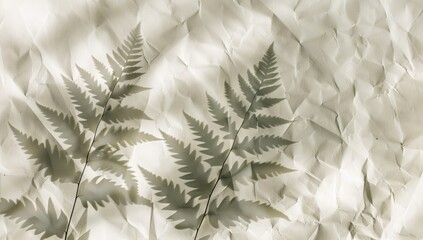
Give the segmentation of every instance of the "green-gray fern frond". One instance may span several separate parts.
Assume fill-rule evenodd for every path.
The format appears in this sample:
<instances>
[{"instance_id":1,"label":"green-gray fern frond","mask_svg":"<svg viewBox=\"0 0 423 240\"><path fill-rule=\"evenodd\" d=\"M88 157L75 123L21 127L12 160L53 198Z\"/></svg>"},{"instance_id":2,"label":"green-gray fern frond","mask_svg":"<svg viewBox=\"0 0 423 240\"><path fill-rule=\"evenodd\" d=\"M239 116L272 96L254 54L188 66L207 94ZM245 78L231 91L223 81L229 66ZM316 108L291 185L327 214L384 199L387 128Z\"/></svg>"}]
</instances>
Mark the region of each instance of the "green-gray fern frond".
<instances>
[{"instance_id":1,"label":"green-gray fern frond","mask_svg":"<svg viewBox=\"0 0 423 240\"><path fill-rule=\"evenodd\" d=\"M84 206L92 205L96 210L98 206L102 206L110 200L117 204L122 204L137 203L146 204L149 202L145 198L138 196L137 189L137 182L134 175L134 171L129 167L127 159L120 152L121 148L133 146L139 143L158 140L157 138L150 134L140 131L136 128L125 126L130 121L150 120L150 118L140 109L124 105L124 100L132 95L143 92L149 89L138 85L136 81L144 74L145 68L143 60L142 39L139 24L129 35L117 49L107 56L107 64L93 57L94 64L102 78L98 81L93 74L89 73L78 67L80 74L84 81L90 93L95 99L92 101L102 108L103 112L99 120L107 124L95 131L95 140L92 144L93 148L87 160L87 165L94 170L107 171L121 178L125 181L126 186L122 188L107 179L86 181L81 183L81 195L80 199ZM97 184L101 193L97 197L93 196ZM106 93L107 98L104 102L100 96ZM97 120L97 128L100 124ZM107 84L107 88L102 86Z\"/></svg>"},{"instance_id":2,"label":"green-gray fern frond","mask_svg":"<svg viewBox=\"0 0 423 240\"><path fill-rule=\"evenodd\" d=\"M185 191L181 190L180 185L176 184L171 181L168 181L152 173L141 167L139 167L141 171L149 183L156 192L156 196L160 198L159 202L165 205L162 209L174 212L167 218L179 222L175 227L179 229L187 229L185 228L194 229L197 227L199 219L197 215L199 209L199 205L194 203L194 197L186 201L186 196Z\"/></svg>"},{"instance_id":3,"label":"green-gray fern frond","mask_svg":"<svg viewBox=\"0 0 423 240\"><path fill-rule=\"evenodd\" d=\"M118 84L115 88L111 96L111 98L118 100L120 100L126 97L131 96L134 94L136 94L150 89L148 88L142 87L135 84L127 83L121 83L123 84Z\"/></svg>"},{"instance_id":4,"label":"green-gray fern frond","mask_svg":"<svg viewBox=\"0 0 423 240\"><path fill-rule=\"evenodd\" d=\"M106 84L108 86L109 90L112 88L114 77L107 66L96 58L94 57L92 58L96 68L101 75L103 79L103 80Z\"/></svg>"},{"instance_id":5,"label":"green-gray fern frond","mask_svg":"<svg viewBox=\"0 0 423 240\"><path fill-rule=\"evenodd\" d=\"M14 220L19 223L22 228L26 228L29 230L34 230L36 235L42 234L40 239L46 239L52 236L56 236L60 238L65 234L66 225L68 220L65 214L61 210L59 216L57 216L55 208L51 200L48 201L47 210L38 198L34 203L28 198L25 197L21 200L15 201L3 199L0 199L0 214Z\"/></svg>"},{"instance_id":6,"label":"green-gray fern frond","mask_svg":"<svg viewBox=\"0 0 423 240\"><path fill-rule=\"evenodd\" d=\"M10 124L11 129L20 145L30 159L35 160L35 164L38 165L38 171L44 171L44 176L50 176L52 181L69 182L75 182L78 176L77 168L74 163L69 157L66 152L56 145L52 146L48 140L46 143L41 143L36 139L29 136L20 131L11 125Z\"/></svg>"},{"instance_id":7,"label":"green-gray fern frond","mask_svg":"<svg viewBox=\"0 0 423 240\"><path fill-rule=\"evenodd\" d=\"M238 87L227 80L223 87L226 102L220 102L206 92L206 96L211 122L201 121L189 114L184 112L184 116L193 138L191 143L187 144L165 133L161 132L175 164L179 165L178 172L183 184L176 184L171 180L156 175L141 168L143 175L154 191L160 202L166 205L161 209L177 211L167 218L174 221L183 221L175 227L194 229L196 239L204 219L208 218L213 228L219 228L219 222L229 228L237 223L254 221L263 218L286 216L268 205L259 202L243 200L233 196L239 189L237 184L241 183L240 187L249 187L248 183L259 181L264 179L281 175L293 171L276 162L261 162L259 156L272 150L281 151L293 142L275 134L257 134L258 131L248 131L248 129L268 129L277 127L291 122L281 117L272 115L268 109L279 103L285 99L271 96L280 86L274 79L280 80L277 76L276 58L271 45L265 55L254 68L254 71L247 71L246 77L238 75ZM218 193L224 195L224 199L220 202L214 192L219 183L230 190Z\"/></svg>"},{"instance_id":8,"label":"green-gray fern frond","mask_svg":"<svg viewBox=\"0 0 423 240\"><path fill-rule=\"evenodd\" d=\"M111 55L107 55L107 59L110 66L113 71L115 77L118 82L125 81L135 80L142 75L143 75L141 62L143 57L142 50L143 43L142 38L140 31L140 25L138 25L130 34L120 47Z\"/></svg>"},{"instance_id":9,"label":"green-gray fern frond","mask_svg":"<svg viewBox=\"0 0 423 240\"><path fill-rule=\"evenodd\" d=\"M98 146L109 145L117 149L121 147L133 146L139 143L158 140L155 136L145 132L141 132L136 128L117 126L119 127L113 126L109 128L105 128L101 131L98 134L97 140L95 144Z\"/></svg>"},{"instance_id":10,"label":"green-gray fern frond","mask_svg":"<svg viewBox=\"0 0 423 240\"><path fill-rule=\"evenodd\" d=\"M162 134L173 157L179 161L174 162L182 166L179 171L184 174L180 177L185 180L187 186L194 189L187 193L193 198L199 196L201 200L207 198L208 194L213 186L213 184L209 179L210 174L210 170L206 170L204 166L202 158L197 155L196 151L191 151L191 146L189 145L185 147L182 142L163 132Z\"/></svg>"},{"instance_id":11,"label":"green-gray fern frond","mask_svg":"<svg viewBox=\"0 0 423 240\"><path fill-rule=\"evenodd\" d=\"M93 151L90 155L89 161L89 165L92 169L97 170L108 171L114 174L119 177L129 175L131 175L132 171L128 165L128 160L124 160L124 155L117 150L112 149L107 146L101 146Z\"/></svg>"},{"instance_id":12,"label":"green-gray fern frond","mask_svg":"<svg viewBox=\"0 0 423 240\"><path fill-rule=\"evenodd\" d=\"M103 117L103 121L109 124L116 123L123 123L129 120L138 120L142 119L147 120L151 120L151 118L147 116L144 112L144 111L131 107L130 107L118 105L114 107L110 107L110 111L108 108L106 111Z\"/></svg>"},{"instance_id":13,"label":"green-gray fern frond","mask_svg":"<svg viewBox=\"0 0 423 240\"><path fill-rule=\"evenodd\" d=\"M81 239L88 238L89 231L77 232L70 228L75 205L79 200L84 207L92 206L96 210L110 201L120 205L131 204L142 204L151 205L151 202L138 194L138 183L122 148L130 147L143 142L159 140L152 135L141 131L137 128L129 127L139 125L140 120L151 120L143 110L125 105L126 99L136 94L141 93L150 88L139 86L138 80L145 72L147 67L143 55L143 42L138 24L118 48L107 56L107 64L93 57L93 62L98 72L92 73L80 66L76 65L79 80L63 76L64 86L73 109L57 110L52 106L36 103L44 118L48 122L46 126L52 137L55 143L48 139L43 142L26 134L11 125L11 129L18 143L30 160L34 160L39 171L46 177L50 177L52 181L63 183L76 183L76 189L73 206L69 218L68 224L65 224L65 239ZM98 177L87 181L84 176L85 168L105 174L111 179ZM49 235L49 230L35 224L36 231L44 232ZM54 217L50 211L40 208L43 213ZM82 169L75 161L82 161ZM27 204L18 204L17 207L23 207ZM124 185L115 184L115 180L120 183ZM58 105L66 106L67 102Z\"/></svg>"},{"instance_id":14,"label":"green-gray fern frond","mask_svg":"<svg viewBox=\"0 0 423 240\"><path fill-rule=\"evenodd\" d=\"M237 162L235 162L231 167L229 164L225 164L222 169L222 172L220 177L222 185L228 187L232 190L235 190L236 184L238 182L242 183L246 183L246 179L249 173L248 172L248 163L245 161L241 163Z\"/></svg>"},{"instance_id":15,"label":"green-gray fern frond","mask_svg":"<svg viewBox=\"0 0 423 240\"><path fill-rule=\"evenodd\" d=\"M43 105L37 103L38 108L40 109L43 114L52 125L54 127L54 131L59 133L59 137L63 139L65 144L70 146L65 150L68 152L75 158L81 158L85 157L89 147L89 140L87 140L86 133L80 129L79 125L71 115L66 115Z\"/></svg>"},{"instance_id":16,"label":"green-gray fern frond","mask_svg":"<svg viewBox=\"0 0 423 240\"><path fill-rule=\"evenodd\" d=\"M258 162L253 162L249 165L251 165L252 177L254 180L263 179L280 175L292 172L294 171L293 169L289 169L278 163L272 162L266 162L262 163Z\"/></svg>"},{"instance_id":17,"label":"green-gray fern frond","mask_svg":"<svg viewBox=\"0 0 423 240\"><path fill-rule=\"evenodd\" d=\"M275 127L283 125L289 123L290 121L280 117L276 116L267 115L261 114L249 114L246 119L245 124L244 122L243 128L249 129L250 128L259 128L263 129Z\"/></svg>"},{"instance_id":18,"label":"green-gray fern frond","mask_svg":"<svg viewBox=\"0 0 423 240\"><path fill-rule=\"evenodd\" d=\"M243 103L240 98L237 94L235 90L229 85L230 84L226 82L224 83L225 95L228 101L229 105L232 109L240 118L244 118L245 114L247 113L248 109Z\"/></svg>"},{"instance_id":19,"label":"green-gray fern frond","mask_svg":"<svg viewBox=\"0 0 423 240\"><path fill-rule=\"evenodd\" d=\"M266 135L262 136L257 136L252 138L246 137L240 142L236 141L234 145L234 153L242 157L246 157L245 152L254 155L259 155L273 149L293 144L294 142L288 140L281 137L276 136L272 135Z\"/></svg>"},{"instance_id":20,"label":"green-gray fern frond","mask_svg":"<svg viewBox=\"0 0 423 240\"><path fill-rule=\"evenodd\" d=\"M208 94L206 94L208 103L208 109L214 120L213 122L218 125L220 126L220 130L225 132L228 134L224 137L227 138L233 139L234 135L235 135L236 129L235 122L232 121L229 115L229 112L216 100Z\"/></svg>"},{"instance_id":21,"label":"green-gray fern frond","mask_svg":"<svg viewBox=\"0 0 423 240\"><path fill-rule=\"evenodd\" d=\"M104 178L96 177L91 180L85 180L81 183L81 187L80 191L79 198L83 206L86 208L89 204L96 210L100 207L104 207L106 203L112 201L116 204L121 205L133 204L140 203L143 199L137 192L134 188L128 190L122 186L118 186L110 180Z\"/></svg>"},{"instance_id":22,"label":"green-gray fern frond","mask_svg":"<svg viewBox=\"0 0 423 240\"><path fill-rule=\"evenodd\" d=\"M196 141L199 142L198 146L202 148L200 152L209 156L210 158L204 160L210 164L210 165L215 166L220 166L222 163L229 150L224 148L224 143L220 140L218 136L214 135L213 131L209 130L208 126L204 123L196 119L185 113L184 112L185 117L190 128L195 136L197 136Z\"/></svg>"},{"instance_id":23,"label":"green-gray fern frond","mask_svg":"<svg viewBox=\"0 0 423 240\"><path fill-rule=\"evenodd\" d=\"M81 77L84 81L89 91L97 102L96 106L103 107L105 104L105 100L106 102L107 97L110 93L109 89L106 88L102 86L102 83L95 79L95 77L90 73L84 69L77 65L77 68L79 72Z\"/></svg>"},{"instance_id":24,"label":"green-gray fern frond","mask_svg":"<svg viewBox=\"0 0 423 240\"><path fill-rule=\"evenodd\" d=\"M63 76L65 85L76 110L79 112L77 115L80 119L83 126L87 129L94 131L95 126L100 116L96 113L96 109L93 103L86 92L76 83L72 80Z\"/></svg>"},{"instance_id":25,"label":"green-gray fern frond","mask_svg":"<svg viewBox=\"0 0 423 240\"><path fill-rule=\"evenodd\" d=\"M227 163L223 168L221 178L222 185L229 187L229 188L234 191L237 183L246 184L252 181L256 181L282 175L288 173L295 171L293 169L289 169L278 163L272 162L260 162L254 161L250 162L246 161L240 162L235 162L231 167Z\"/></svg>"}]
</instances>

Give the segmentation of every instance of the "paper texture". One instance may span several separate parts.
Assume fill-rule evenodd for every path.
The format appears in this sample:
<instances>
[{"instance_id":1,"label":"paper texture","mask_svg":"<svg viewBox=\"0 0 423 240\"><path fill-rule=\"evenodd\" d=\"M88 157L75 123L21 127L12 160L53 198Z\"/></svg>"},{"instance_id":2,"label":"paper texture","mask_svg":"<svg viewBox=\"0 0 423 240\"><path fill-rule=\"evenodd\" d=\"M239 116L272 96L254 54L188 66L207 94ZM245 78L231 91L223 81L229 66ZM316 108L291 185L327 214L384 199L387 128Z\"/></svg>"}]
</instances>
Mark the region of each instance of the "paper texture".
<instances>
[{"instance_id":1,"label":"paper texture","mask_svg":"<svg viewBox=\"0 0 423 240\"><path fill-rule=\"evenodd\" d=\"M414 0L277 1L273 0L161 1L96 1L0 0L0 220L0 239L310 239L423 239L423 195L421 150L423 109L422 59L423 43L423 4ZM218 122L217 106L211 107L212 102L220 105L225 111ZM275 83L268 82L269 94L263 90L274 72ZM253 77L260 83L254 88ZM107 70L102 72L100 61Z\"/></svg>"}]
</instances>

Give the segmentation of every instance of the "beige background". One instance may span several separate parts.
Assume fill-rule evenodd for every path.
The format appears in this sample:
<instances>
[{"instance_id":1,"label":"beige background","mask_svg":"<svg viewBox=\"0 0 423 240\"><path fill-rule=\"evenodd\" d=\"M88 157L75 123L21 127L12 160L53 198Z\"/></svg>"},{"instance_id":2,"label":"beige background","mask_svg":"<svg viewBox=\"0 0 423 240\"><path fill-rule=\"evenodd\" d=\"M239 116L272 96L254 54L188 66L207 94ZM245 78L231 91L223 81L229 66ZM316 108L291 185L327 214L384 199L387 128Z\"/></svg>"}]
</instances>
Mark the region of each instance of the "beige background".
<instances>
[{"instance_id":1,"label":"beige background","mask_svg":"<svg viewBox=\"0 0 423 240\"><path fill-rule=\"evenodd\" d=\"M34 100L48 102L65 109L68 105L58 103L64 90L60 75L76 76L76 64L94 71L91 56L104 60L105 54L113 50L139 21L146 44L146 57L151 65L148 74L144 76L144 85L152 87L146 110L156 121L141 123L142 130L157 134L159 128L182 137L187 129L182 114L183 110L200 117L207 114L205 107L205 91L222 96L222 82L229 78L235 81L237 76L258 61L270 43L274 42L284 89L280 93L287 97L287 102L275 111L296 121L286 131L286 136L299 142L279 156L282 162L298 172L261 183L259 192L249 197L270 203L287 215L289 220L264 220L250 225L231 229L232 234L223 228L214 239L417 239L423 238L423 185L421 177L423 169L422 150L423 88L422 53L423 49L423 5L420 1L389 0L253 1L188 1L128 1L2 0L0 7L0 197L16 199L23 195L38 196L46 203L50 197L56 205L70 210L74 188L68 185L57 185L39 178L33 178L35 169L16 143L7 124L11 122L32 135L42 138L46 136L41 115L34 107ZM155 230L150 229L151 209L144 206L129 206L125 220L114 205L111 204L97 212L89 211L91 239L149 239L153 230L158 239L187 239L192 232L176 231L165 219L167 213L154 209ZM130 151L132 166L141 165L164 176L172 176L174 167L163 143L141 144ZM31 239L32 235L19 228L13 221L0 218L0 239ZM139 172L141 194L150 197L152 193ZM132 100L133 105L148 100L144 98Z\"/></svg>"}]
</instances>

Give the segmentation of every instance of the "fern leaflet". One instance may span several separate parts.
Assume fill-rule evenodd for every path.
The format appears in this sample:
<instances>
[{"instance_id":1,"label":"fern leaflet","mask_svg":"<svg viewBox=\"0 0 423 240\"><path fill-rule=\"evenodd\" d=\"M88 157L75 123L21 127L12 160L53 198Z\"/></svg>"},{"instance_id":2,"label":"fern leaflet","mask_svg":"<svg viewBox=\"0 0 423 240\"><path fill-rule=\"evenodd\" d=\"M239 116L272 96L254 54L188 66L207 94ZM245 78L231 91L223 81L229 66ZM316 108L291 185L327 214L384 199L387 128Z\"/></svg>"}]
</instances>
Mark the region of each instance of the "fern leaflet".
<instances>
[{"instance_id":1,"label":"fern leaflet","mask_svg":"<svg viewBox=\"0 0 423 240\"><path fill-rule=\"evenodd\" d=\"M119 127L112 126L112 127L105 129L98 133L97 141L95 142L96 146L109 145L117 149L121 146L124 147L131 146L135 145L139 143L158 140L157 138L150 134L143 132L139 132L137 128L123 127L119 126Z\"/></svg>"},{"instance_id":2,"label":"fern leaflet","mask_svg":"<svg viewBox=\"0 0 423 240\"><path fill-rule=\"evenodd\" d=\"M75 104L75 108L79 111L78 117L80 117L82 125L86 128L93 131L99 117L96 113L96 109L93 104L89 97L75 82L68 78L64 77L64 81L73 104Z\"/></svg>"},{"instance_id":3,"label":"fern leaflet","mask_svg":"<svg viewBox=\"0 0 423 240\"><path fill-rule=\"evenodd\" d=\"M136 189L130 189L129 191L122 186L118 186L110 180L103 178L97 177L91 180L85 180L81 183L81 187L80 191L79 198L83 206L87 208L89 203L96 211L100 207L104 207L106 203L112 200L115 204L122 205L130 204L143 203L146 201L142 196L138 196Z\"/></svg>"},{"instance_id":4,"label":"fern leaflet","mask_svg":"<svg viewBox=\"0 0 423 240\"><path fill-rule=\"evenodd\" d=\"M173 154L172 156L177 159L176 163L182 166L179 170L184 174L181 178L187 181L186 185L194 189L187 193L193 198L199 196L201 200L201 198L207 198L207 195L213 186L211 182L209 182L210 170L206 171L203 165L201 157L197 156L195 151L191 151L191 147L189 144L186 148L183 143L172 137L162 132L162 136L163 135L170 150Z\"/></svg>"},{"instance_id":5,"label":"fern leaflet","mask_svg":"<svg viewBox=\"0 0 423 240\"><path fill-rule=\"evenodd\" d=\"M51 200L48 201L47 211L39 199L35 200L35 204L28 198L24 197L22 200L14 201L4 199L0 199L0 214L4 215L12 219L16 219L18 223L20 223L22 228L27 228L30 230L35 230L35 235L42 234L40 239L46 239L52 236L56 236L61 238L65 232L67 220L66 216L62 211L58 217L56 211Z\"/></svg>"},{"instance_id":6,"label":"fern leaflet","mask_svg":"<svg viewBox=\"0 0 423 240\"><path fill-rule=\"evenodd\" d=\"M141 167L140 169L154 190L157 190L156 195L160 198L159 202L165 205L164 210L174 211L174 213L168 217L174 221L183 221L176 225L176 228L183 229L187 228L194 229L196 228L199 220L196 215L200 206L194 204L194 199L186 200L185 191L182 191L179 185L167 180L153 174Z\"/></svg>"},{"instance_id":7,"label":"fern leaflet","mask_svg":"<svg viewBox=\"0 0 423 240\"><path fill-rule=\"evenodd\" d=\"M77 64L77 68L79 72L81 77L86 83L87 87L89 91L97 101L97 106L102 107L104 106L108 95L110 94L108 90L103 88L101 83L96 80L93 75L88 72L84 69L80 67Z\"/></svg>"},{"instance_id":8,"label":"fern leaflet","mask_svg":"<svg viewBox=\"0 0 423 240\"><path fill-rule=\"evenodd\" d=\"M109 109L111 110L106 110L106 111L103 117L103 121L109 124L114 123L122 123L126 121L131 120L140 119L151 120L144 112L138 109L132 107L122 106L118 105L118 106L111 108Z\"/></svg>"},{"instance_id":9,"label":"fern leaflet","mask_svg":"<svg viewBox=\"0 0 423 240\"><path fill-rule=\"evenodd\" d=\"M226 138L233 138L235 134L236 130L236 127L234 122L230 120L229 114L221 105L220 103L208 94L206 94L207 96L209 111L214 119L214 123L219 125L221 127L220 130L225 132L228 134L224 137Z\"/></svg>"},{"instance_id":10,"label":"fern leaflet","mask_svg":"<svg viewBox=\"0 0 423 240\"><path fill-rule=\"evenodd\" d=\"M64 143L69 145L69 147L65 150L69 152L76 158L84 158L89 147L89 142L86 138L85 132L81 131L79 126L73 117L56 111L52 109L38 103L37 104L38 107L44 115L55 128L54 129L55 132L60 132L59 137L65 140Z\"/></svg>"},{"instance_id":11,"label":"fern leaflet","mask_svg":"<svg viewBox=\"0 0 423 240\"><path fill-rule=\"evenodd\" d=\"M259 155L272 149L273 149L288 145L295 143L281 137L276 136L272 135L266 135L264 136L260 136L254 137L250 139L249 137L245 137L241 142L235 142L234 147L234 153L242 157L246 157L245 152L247 152L253 155Z\"/></svg>"},{"instance_id":12,"label":"fern leaflet","mask_svg":"<svg viewBox=\"0 0 423 240\"><path fill-rule=\"evenodd\" d=\"M76 167L75 165L63 150L59 149L59 147L50 145L49 140L44 144L40 143L38 140L26 135L14 127L10 125L13 132L20 145L25 151L25 153L29 155L31 159L35 160L37 166L39 164L38 170L40 171L45 170L44 173L45 176L50 176L52 181L69 182L75 182L77 177Z\"/></svg>"},{"instance_id":13,"label":"fern leaflet","mask_svg":"<svg viewBox=\"0 0 423 240\"><path fill-rule=\"evenodd\" d=\"M199 121L189 115L184 113L186 119L194 135L199 138L194 139L200 143L198 146L204 149L200 152L212 157L211 158L204 160L213 166L220 166L225 156L227 155L228 151L223 149L224 145L222 141L219 144L220 139L212 133L214 132L209 130L206 124Z\"/></svg>"}]
</instances>

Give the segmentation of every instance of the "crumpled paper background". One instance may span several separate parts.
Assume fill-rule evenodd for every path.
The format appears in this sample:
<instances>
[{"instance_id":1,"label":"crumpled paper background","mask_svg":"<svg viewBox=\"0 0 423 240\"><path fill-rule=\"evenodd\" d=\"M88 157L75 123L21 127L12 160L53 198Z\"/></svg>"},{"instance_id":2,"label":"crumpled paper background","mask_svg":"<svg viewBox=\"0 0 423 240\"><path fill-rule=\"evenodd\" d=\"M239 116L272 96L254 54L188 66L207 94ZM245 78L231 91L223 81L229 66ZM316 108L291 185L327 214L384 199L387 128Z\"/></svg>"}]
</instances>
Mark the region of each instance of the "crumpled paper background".
<instances>
[{"instance_id":1,"label":"crumpled paper background","mask_svg":"<svg viewBox=\"0 0 423 240\"><path fill-rule=\"evenodd\" d=\"M12 122L34 136L42 137L47 134L34 109L34 99L54 102L61 97L61 75L71 76L76 74L75 63L93 71L91 56L101 58L116 47L127 33L139 22L146 43L145 54L150 66L149 72L143 77L144 85L151 87L145 111L156 121L142 123L141 129L157 134L159 128L182 136L185 130L182 111L200 113L204 110L204 92L221 92L223 81L245 71L257 62L269 44L274 42L287 103L280 113L295 120L284 135L298 142L287 148L281 157L282 162L297 172L266 182L254 198L271 203L284 211L290 220L267 220L220 231L213 239L419 239L423 237L423 196L421 151L423 108L422 54L423 46L423 3L411 0L271 1L224 1L125 1L97 0L93 1L7 0L0 3L0 196L11 199L36 192L68 210L75 190L69 185L59 186L33 178L35 169L12 137L8 122ZM144 206L128 206L126 218L112 204L100 211L89 212L88 223L91 230L91 239L151 239L151 209ZM132 150L130 164L144 166L163 175L172 174L161 169L171 161L163 142L143 144ZM190 239L191 233L175 231L160 210L154 209L155 233L158 239ZM0 218L0 239L33 239L32 232L26 232L12 221ZM145 196L151 196L149 185L141 181L140 192Z\"/></svg>"}]
</instances>

